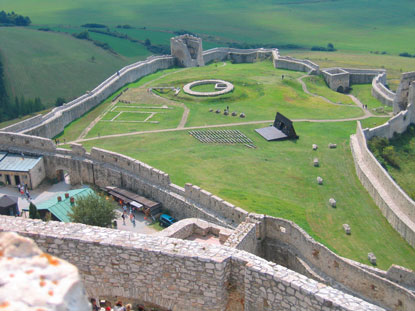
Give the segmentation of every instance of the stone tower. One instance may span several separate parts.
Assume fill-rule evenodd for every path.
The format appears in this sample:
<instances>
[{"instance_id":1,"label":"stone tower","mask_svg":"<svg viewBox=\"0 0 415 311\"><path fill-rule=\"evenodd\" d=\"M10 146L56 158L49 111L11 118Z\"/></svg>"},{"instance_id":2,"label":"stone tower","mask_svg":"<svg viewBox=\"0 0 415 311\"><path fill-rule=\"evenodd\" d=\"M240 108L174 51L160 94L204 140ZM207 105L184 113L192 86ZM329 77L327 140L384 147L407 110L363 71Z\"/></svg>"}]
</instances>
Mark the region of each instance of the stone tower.
<instances>
[{"instance_id":1,"label":"stone tower","mask_svg":"<svg viewBox=\"0 0 415 311\"><path fill-rule=\"evenodd\" d=\"M171 54L176 60L178 66L187 67L193 67L204 66L204 62L202 52L203 52L202 43L202 39L191 35L186 34L180 36L174 37L170 39L171 47Z\"/></svg>"},{"instance_id":2,"label":"stone tower","mask_svg":"<svg viewBox=\"0 0 415 311\"><path fill-rule=\"evenodd\" d=\"M413 87L415 86L414 81L415 83L415 72L406 72L408 73L403 73L401 79L400 84L396 92L396 94L393 106L393 110L394 114L400 113L399 112L407 109L408 104L410 100L413 100L413 98L409 98L414 96L410 91L414 92Z\"/></svg>"}]
</instances>

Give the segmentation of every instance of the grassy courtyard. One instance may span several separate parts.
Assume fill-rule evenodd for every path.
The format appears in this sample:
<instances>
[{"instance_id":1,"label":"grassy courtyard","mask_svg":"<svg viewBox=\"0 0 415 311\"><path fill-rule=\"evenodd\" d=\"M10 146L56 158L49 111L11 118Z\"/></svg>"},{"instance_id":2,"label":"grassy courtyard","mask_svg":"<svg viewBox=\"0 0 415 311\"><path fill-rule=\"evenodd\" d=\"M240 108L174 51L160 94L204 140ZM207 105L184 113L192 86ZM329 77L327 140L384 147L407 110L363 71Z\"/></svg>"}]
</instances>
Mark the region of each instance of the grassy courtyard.
<instances>
[{"instance_id":1,"label":"grassy courtyard","mask_svg":"<svg viewBox=\"0 0 415 311\"><path fill-rule=\"evenodd\" d=\"M363 115L362 109L347 105L332 105L319 98L305 94L298 80L302 73L274 69L270 61L252 64L217 63L204 67L188 69L172 69L155 73L127 86L129 90L120 97L124 102L112 103L112 99L118 92L101 105L67 127L62 135L67 141L75 140L88 125L99 116L103 117L89 132L82 143L88 150L95 146L124 154L140 160L168 173L174 183L182 186L187 182L195 184L247 210L293 220L315 238L340 255L367 263L367 252L373 252L377 255L379 268L386 269L393 263L415 269L415 251L393 230L357 179L349 144L349 136L355 132L357 122L341 120ZM238 129L251 139L258 148L252 149L242 145L203 144L190 135L185 128L177 128L184 108L183 104L190 110L185 127L223 124L222 129ZM214 98L200 98L187 95L181 92L176 97L173 92L160 92L161 98L147 93L147 87L166 86L182 87L186 83L208 77L226 80L235 84L235 92ZM277 110L292 119L339 120L334 122L320 122L296 121L295 128L300 137L297 141L267 142L253 130L268 125L270 121L260 124L243 124L235 126L225 126L229 124L270 120L274 118ZM123 111L152 112L163 106L170 108L165 120L160 120L159 128L170 128L171 132L157 132L123 136L131 131L152 131L157 124L107 122ZM325 88L320 80L306 82L315 84L313 91L331 98L345 101L350 98ZM210 108L223 110L227 105L231 111L245 112L247 117L243 119L209 112ZM387 116L369 118L361 121L364 127L378 126L388 120ZM369 101L367 85L354 94L364 103ZM352 229L352 235L347 237L342 228L343 223L348 223ZM338 208L331 208L327 202L332 196L337 200ZM311 163L316 156L322 165L317 168ZM324 178L324 185L319 186L316 181L317 176ZM119 137L97 137L102 135L121 133ZM328 143L337 143L338 149L328 149ZM319 150L313 151L311 147L313 143L319 144ZM286 79L281 80L282 73Z\"/></svg>"}]
</instances>

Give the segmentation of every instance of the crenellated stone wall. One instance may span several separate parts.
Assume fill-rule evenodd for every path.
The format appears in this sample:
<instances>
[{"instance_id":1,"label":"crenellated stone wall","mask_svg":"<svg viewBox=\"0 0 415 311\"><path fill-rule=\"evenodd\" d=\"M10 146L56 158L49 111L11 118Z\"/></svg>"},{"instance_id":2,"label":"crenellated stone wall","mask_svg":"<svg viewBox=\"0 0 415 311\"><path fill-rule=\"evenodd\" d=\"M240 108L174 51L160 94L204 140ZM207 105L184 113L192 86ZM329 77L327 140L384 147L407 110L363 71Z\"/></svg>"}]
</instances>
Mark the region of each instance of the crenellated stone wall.
<instances>
[{"instance_id":1,"label":"crenellated stone wall","mask_svg":"<svg viewBox=\"0 0 415 311\"><path fill-rule=\"evenodd\" d=\"M209 245L183 240L153 236L71 223L46 222L4 216L0 216L0 231L14 231L33 239L43 251L59 257L77 266L90 297L108 296L130 297L174 310L234 310L235 303L239 304L240 310L254 311L289 310L299 309L307 311L316 310L339 310L345 311L360 310L379 311L384 309L307 278L290 270L243 251L217 245ZM238 297L238 301L233 301L234 296Z\"/></svg>"}]
</instances>

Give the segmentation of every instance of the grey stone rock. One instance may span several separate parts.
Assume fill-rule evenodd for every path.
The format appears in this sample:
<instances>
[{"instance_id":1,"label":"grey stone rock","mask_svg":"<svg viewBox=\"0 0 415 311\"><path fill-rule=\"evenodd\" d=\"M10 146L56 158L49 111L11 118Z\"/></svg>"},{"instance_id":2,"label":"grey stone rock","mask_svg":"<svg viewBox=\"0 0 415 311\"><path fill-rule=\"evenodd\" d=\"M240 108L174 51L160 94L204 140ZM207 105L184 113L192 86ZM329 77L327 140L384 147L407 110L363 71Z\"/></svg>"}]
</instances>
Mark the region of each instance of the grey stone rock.
<instances>
[{"instance_id":1,"label":"grey stone rock","mask_svg":"<svg viewBox=\"0 0 415 311\"><path fill-rule=\"evenodd\" d=\"M328 147L331 149L333 149L337 148L337 144L329 143Z\"/></svg>"},{"instance_id":2,"label":"grey stone rock","mask_svg":"<svg viewBox=\"0 0 415 311\"><path fill-rule=\"evenodd\" d=\"M247 116L243 113L241 113L240 116L240 118L245 118Z\"/></svg>"},{"instance_id":3,"label":"grey stone rock","mask_svg":"<svg viewBox=\"0 0 415 311\"><path fill-rule=\"evenodd\" d=\"M336 201L334 198L330 198L329 201L330 206L332 207L336 207L337 202Z\"/></svg>"},{"instance_id":4,"label":"grey stone rock","mask_svg":"<svg viewBox=\"0 0 415 311\"><path fill-rule=\"evenodd\" d=\"M313 150L317 150L318 149L318 145L317 144L313 144L312 147Z\"/></svg>"},{"instance_id":5,"label":"grey stone rock","mask_svg":"<svg viewBox=\"0 0 415 311\"><path fill-rule=\"evenodd\" d=\"M323 184L323 180L319 175L317 178L317 182L320 186L321 185Z\"/></svg>"},{"instance_id":6,"label":"grey stone rock","mask_svg":"<svg viewBox=\"0 0 415 311\"><path fill-rule=\"evenodd\" d=\"M368 253L368 258L369 260L372 265L376 265L376 257L373 252L369 252L371 253Z\"/></svg>"},{"instance_id":7,"label":"grey stone rock","mask_svg":"<svg viewBox=\"0 0 415 311\"><path fill-rule=\"evenodd\" d=\"M318 158L316 158L313 160L313 164L315 167L319 167L319 162Z\"/></svg>"},{"instance_id":8,"label":"grey stone rock","mask_svg":"<svg viewBox=\"0 0 415 311\"><path fill-rule=\"evenodd\" d=\"M351 234L351 229L349 225L347 224L343 224L343 228L346 234L349 235Z\"/></svg>"}]
</instances>

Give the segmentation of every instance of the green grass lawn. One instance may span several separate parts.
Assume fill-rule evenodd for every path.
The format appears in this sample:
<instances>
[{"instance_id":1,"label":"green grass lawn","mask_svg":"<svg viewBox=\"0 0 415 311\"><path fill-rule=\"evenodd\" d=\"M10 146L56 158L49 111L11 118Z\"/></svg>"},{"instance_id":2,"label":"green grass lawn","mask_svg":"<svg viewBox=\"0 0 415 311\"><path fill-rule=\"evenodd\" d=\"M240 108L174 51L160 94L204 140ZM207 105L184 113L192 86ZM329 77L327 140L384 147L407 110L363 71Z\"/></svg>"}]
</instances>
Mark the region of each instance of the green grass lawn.
<instances>
[{"instance_id":1,"label":"green grass lawn","mask_svg":"<svg viewBox=\"0 0 415 311\"><path fill-rule=\"evenodd\" d=\"M352 94L359 99L362 103L367 105L369 110L370 110L375 113L377 112L376 108L378 108L382 107L384 112L393 112L393 107L391 107L384 105L378 100L372 96L371 92L372 88L372 84L362 84L360 85L352 85L352 87L351 94Z\"/></svg>"},{"instance_id":2,"label":"green grass lawn","mask_svg":"<svg viewBox=\"0 0 415 311\"><path fill-rule=\"evenodd\" d=\"M261 125L236 127L251 139L258 149L252 149L238 145L201 144L185 131L169 133L148 134L85 142L84 146L88 149L94 146L122 153L138 159L170 174L172 181L182 186L187 182L195 184L249 211L290 219L297 223L315 238L339 254L367 264L367 253L372 251L377 255L379 268L386 269L393 262L413 269L415 252L391 227L357 179L349 144L349 135L355 132L356 122L321 123L295 122L295 127L300 139L296 141L273 142L269 143L253 131ZM352 229L352 236L345 235L342 227L342 223L349 223ZM338 208L331 208L328 203L329 197L334 197L338 204ZM318 169L312 166L312 162L315 157L319 158L321 165ZM324 178L324 186L319 186L315 180L318 175ZM328 149L328 143L337 143L338 149ZM313 151L311 147L313 143L319 144L319 150Z\"/></svg>"},{"instance_id":3,"label":"green grass lawn","mask_svg":"<svg viewBox=\"0 0 415 311\"><path fill-rule=\"evenodd\" d=\"M303 79L309 91L314 94L322 96L330 100L335 103L343 104L354 105L354 103L351 98L343 94L334 91L327 87L327 85L324 80L322 76L311 76Z\"/></svg>"},{"instance_id":4,"label":"green grass lawn","mask_svg":"<svg viewBox=\"0 0 415 311\"><path fill-rule=\"evenodd\" d=\"M182 86L190 82L206 78L206 77L225 80L233 83L235 88L233 92L220 96L206 98L188 95L181 91L177 97L169 93L162 95L170 99L185 103L187 107L191 110L188 121L187 126L195 126L241 122L240 118L207 112L211 109L218 109L222 111L229 106L230 111L243 112L247 115L244 121L270 120L274 118L277 111L292 119L306 118L313 119L329 119L348 118L361 116L363 112L357 107L342 106L330 104L319 98L305 94L296 78L300 77L303 73L275 69L269 61L252 64L232 64L228 63L224 66L216 64L180 72L174 75L163 78L155 82L156 86ZM285 79L281 80L281 74L285 74Z\"/></svg>"},{"instance_id":5,"label":"green grass lawn","mask_svg":"<svg viewBox=\"0 0 415 311\"><path fill-rule=\"evenodd\" d=\"M0 51L3 56L5 67L5 74L9 87L8 93L11 98L23 95L27 98L41 97L43 104L53 105L57 97L63 97L68 101L81 95L87 90L91 90L117 70L131 61L110 53L84 40L78 40L68 35L14 27L0 27Z\"/></svg>"},{"instance_id":6,"label":"green grass lawn","mask_svg":"<svg viewBox=\"0 0 415 311\"><path fill-rule=\"evenodd\" d=\"M201 92L215 92L215 84L204 84L202 85L198 85L191 88L192 91Z\"/></svg>"}]
</instances>

